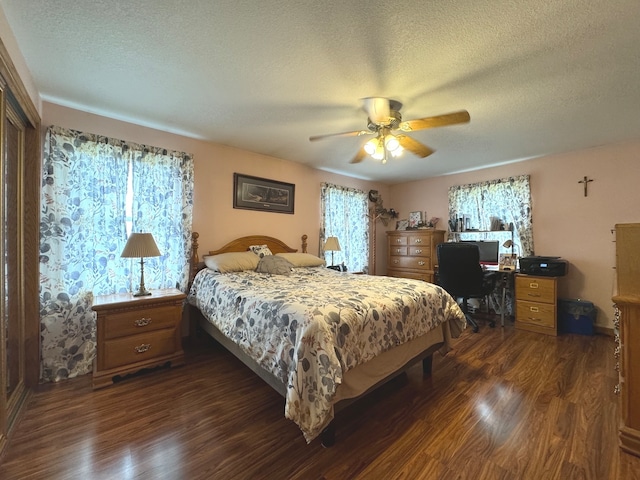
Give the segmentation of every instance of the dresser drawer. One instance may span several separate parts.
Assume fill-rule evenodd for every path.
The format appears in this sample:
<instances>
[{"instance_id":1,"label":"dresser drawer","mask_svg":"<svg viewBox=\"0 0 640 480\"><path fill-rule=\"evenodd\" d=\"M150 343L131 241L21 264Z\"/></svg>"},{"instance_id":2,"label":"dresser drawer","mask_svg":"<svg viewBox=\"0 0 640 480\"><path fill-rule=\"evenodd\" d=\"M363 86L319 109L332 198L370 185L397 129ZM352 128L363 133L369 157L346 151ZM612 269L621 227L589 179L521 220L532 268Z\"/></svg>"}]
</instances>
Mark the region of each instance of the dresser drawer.
<instances>
[{"instance_id":1,"label":"dresser drawer","mask_svg":"<svg viewBox=\"0 0 640 480\"><path fill-rule=\"evenodd\" d=\"M171 354L177 350L176 341L175 328L170 329L164 329L127 337L105 341L103 348L103 353L104 365L101 367L106 370L118 367L148 360L153 358Z\"/></svg>"},{"instance_id":2,"label":"dresser drawer","mask_svg":"<svg viewBox=\"0 0 640 480\"><path fill-rule=\"evenodd\" d=\"M421 270L427 271L431 270L431 259L426 257L414 257L390 256L390 262L388 266L389 269L396 269L400 268L404 269Z\"/></svg>"},{"instance_id":3,"label":"dresser drawer","mask_svg":"<svg viewBox=\"0 0 640 480\"><path fill-rule=\"evenodd\" d=\"M388 269L387 275L391 277L406 278L425 281L426 282L433 283L433 274L429 272L413 272L402 270L403 271L398 270Z\"/></svg>"},{"instance_id":4,"label":"dresser drawer","mask_svg":"<svg viewBox=\"0 0 640 480\"><path fill-rule=\"evenodd\" d=\"M555 304L540 303L520 300L517 302L516 313L516 322L550 328L555 328L556 310Z\"/></svg>"},{"instance_id":5,"label":"dresser drawer","mask_svg":"<svg viewBox=\"0 0 640 480\"><path fill-rule=\"evenodd\" d=\"M108 339L130 335L133 335L150 331L174 327L176 324L176 317L180 314L181 308L171 305L166 305L151 308L126 310L107 314L104 320L104 338Z\"/></svg>"},{"instance_id":6,"label":"dresser drawer","mask_svg":"<svg viewBox=\"0 0 640 480\"><path fill-rule=\"evenodd\" d=\"M431 246L431 237L423 235L409 235L408 238L408 245L413 246L419 246L423 247L427 252Z\"/></svg>"},{"instance_id":7,"label":"dresser drawer","mask_svg":"<svg viewBox=\"0 0 640 480\"><path fill-rule=\"evenodd\" d=\"M521 300L546 303L552 304L555 308L556 298L556 283L555 278L531 277L524 275L517 275L515 285L515 294L517 300Z\"/></svg>"},{"instance_id":8,"label":"dresser drawer","mask_svg":"<svg viewBox=\"0 0 640 480\"><path fill-rule=\"evenodd\" d=\"M391 235L388 237L389 243L389 247L392 248L393 246L400 245L407 245L407 241L408 237L406 236Z\"/></svg>"},{"instance_id":9,"label":"dresser drawer","mask_svg":"<svg viewBox=\"0 0 640 480\"><path fill-rule=\"evenodd\" d=\"M420 246L409 246L408 249L408 255L413 256L430 257L431 255L431 251L430 247Z\"/></svg>"},{"instance_id":10,"label":"dresser drawer","mask_svg":"<svg viewBox=\"0 0 640 480\"><path fill-rule=\"evenodd\" d=\"M390 245L389 247L389 251L390 255L406 256L408 251L408 250L406 246L402 246Z\"/></svg>"}]
</instances>

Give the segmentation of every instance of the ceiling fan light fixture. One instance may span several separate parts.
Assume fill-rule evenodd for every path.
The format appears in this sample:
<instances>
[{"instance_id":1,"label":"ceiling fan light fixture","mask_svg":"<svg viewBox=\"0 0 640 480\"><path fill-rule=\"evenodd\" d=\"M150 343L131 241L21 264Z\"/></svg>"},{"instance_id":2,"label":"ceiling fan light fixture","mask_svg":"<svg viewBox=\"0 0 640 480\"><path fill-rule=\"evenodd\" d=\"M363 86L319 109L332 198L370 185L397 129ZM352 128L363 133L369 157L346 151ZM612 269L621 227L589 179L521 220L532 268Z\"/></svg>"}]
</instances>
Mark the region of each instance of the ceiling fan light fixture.
<instances>
[{"instance_id":1,"label":"ceiling fan light fixture","mask_svg":"<svg viewBox=\"0 0 640 480\"><path fill-rule=\"evenodd\" d=\"M368 153L366 154L373 155L376 151L376 147L377 149L378 142L377 138L373 138L371 139L365 143L364 148L364 150Z\"/></svg>"},{"instance_id":2,"label":"ceiling fan light fixture","mask_svg":"<svg viewBox=\"0 0 640 480\"><path fill-rule=\"evenodd\" d=\"M397 146L399 147L394 150L390 151L392 157L395 158L399 157L402 153L404 150L404 148L400 145Z\"/></svg>"},{"instance_id":3,"label":"ceiling fan light fixture","mask_svg":"<svg viewBox=\"0 0 640 480\"><path fill-rule=\"evenodd\" d=\"M400 142L394 135L390 134L385 137L385 146L388 151L392 153L396 151L400 146Z\"/></svg>"}]
</instances>

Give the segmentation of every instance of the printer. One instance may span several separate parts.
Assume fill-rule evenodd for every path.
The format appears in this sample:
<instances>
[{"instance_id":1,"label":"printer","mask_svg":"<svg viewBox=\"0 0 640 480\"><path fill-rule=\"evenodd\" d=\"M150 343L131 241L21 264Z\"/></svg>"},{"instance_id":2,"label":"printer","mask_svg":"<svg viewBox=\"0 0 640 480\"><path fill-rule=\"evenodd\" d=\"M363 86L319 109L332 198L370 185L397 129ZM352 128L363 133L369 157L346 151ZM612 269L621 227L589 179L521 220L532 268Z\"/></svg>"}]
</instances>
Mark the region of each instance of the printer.
<instances>
[{"instance_id":1,"label":"printer","mask_svg":"<svg viewBox=\"0 0 640 480\"><path fill-rule=\"evenodd\" d=\"M520 273L541 276L550 276L557 277L567 275L568 262L560 257L548 256L529 256L527 257L520 257L519 262L520 267L519 269Z\"/></svg>"}]
</instances>

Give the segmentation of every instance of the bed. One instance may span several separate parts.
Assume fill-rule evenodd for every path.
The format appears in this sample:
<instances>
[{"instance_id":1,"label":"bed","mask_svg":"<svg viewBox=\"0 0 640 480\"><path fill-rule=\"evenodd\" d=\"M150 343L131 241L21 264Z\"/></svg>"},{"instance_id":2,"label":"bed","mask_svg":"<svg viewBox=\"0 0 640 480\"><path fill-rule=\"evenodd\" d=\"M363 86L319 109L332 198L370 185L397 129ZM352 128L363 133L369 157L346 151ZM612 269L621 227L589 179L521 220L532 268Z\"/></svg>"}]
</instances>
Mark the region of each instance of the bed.
<instances>
[{"instance_id":1,"label":"bed","mask_svg":"<svg viewBox=\"0 0 640 480\"><path fill-rule=\"evenodd\" d=\"M285 417L297 423L308 443L320 436L323 445L328 446L334 443L334 413L422 360L425 374L430 374L433 352L447 353L450 343L466 326L464 315L453 298L438 286L417 280L343 273L324 267L324 261L306 252L306 235L302 237L302 253L273 237L253 236L239 238L199 259L198 254L198 233L193 233L191 284L188 298L191 320L237 357L285 398Z\"/></svg>"}]
</instances>

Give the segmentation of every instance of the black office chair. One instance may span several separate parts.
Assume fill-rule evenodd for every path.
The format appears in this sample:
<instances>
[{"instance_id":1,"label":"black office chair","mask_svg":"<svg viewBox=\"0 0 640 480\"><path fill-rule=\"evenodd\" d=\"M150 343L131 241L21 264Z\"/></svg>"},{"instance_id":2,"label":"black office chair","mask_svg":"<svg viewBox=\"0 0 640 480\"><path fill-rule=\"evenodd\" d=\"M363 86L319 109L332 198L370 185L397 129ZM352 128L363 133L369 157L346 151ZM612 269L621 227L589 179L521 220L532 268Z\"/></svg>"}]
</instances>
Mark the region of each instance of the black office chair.
<instances>
[{"instance_id":1,"label":"black office chair","mask_svg":"<svg viewBox=\"0 0 640 480\"><path fill-rule=\"evenodd\" d=\"M437 246L438 270L438 278L437 283L445 289L453 298L463 298L462 309L469 324L471 324L474 332L477 332L479 328L477 323L468 312L468 298L484 298L494 290L496 282L496 276L492 274L485 274L479 261L479 250L477 244L455 243L442 243ZM490 327L495 327L495 320L489 322Z\"/></svg>"}]
</instances>

